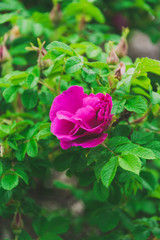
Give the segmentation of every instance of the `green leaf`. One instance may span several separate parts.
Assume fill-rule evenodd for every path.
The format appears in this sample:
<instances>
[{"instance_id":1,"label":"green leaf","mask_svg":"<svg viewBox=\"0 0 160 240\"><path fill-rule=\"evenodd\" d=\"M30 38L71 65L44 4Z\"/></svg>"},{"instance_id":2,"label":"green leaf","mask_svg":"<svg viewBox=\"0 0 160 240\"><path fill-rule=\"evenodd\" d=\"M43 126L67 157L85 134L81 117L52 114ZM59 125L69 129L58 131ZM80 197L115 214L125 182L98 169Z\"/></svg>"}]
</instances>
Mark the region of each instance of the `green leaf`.
<instances>
[{"instance_id":1,"label":"green leaf","mask_svg":"<svg viewBox=\"0 0 160 240\"><path fill-rule=\"evenodd\" d=\"M127 144L125 144L121 146L118 146L115 151L116 152L118 153L131 151L131 150L139 147L135 144L131 143Z\"/></svg>"},{"instance_id":2,"label":"green leaf","mask_svg":"<svg viewBox=\"0 0 160 240\"><path fill-rule=\"evenodd\" d=\"M160 228L156 227L155 226L152 230L152 232L154 235L156 237L160 239Z\"/></svg>"},{"instance_id":3,"label":"green leaf","mask_svg":"<svg viewBox=\"0 0 160 240\"><path fill-rule=\"evenodd\" d=\"M39 217L36 217L33 221L32 225L34 230L36 234L40 236L44 235L47 230L47 228L48 222L46 218L42 216L37 216Z\"/></svg>"},{"instance_id":4,"label":"green leaf","mask_svg":"<svg viewBox=\"0 0 160 240\"><path fill-rule=\"evenodd\" d=\"M160 61L152 59L146 57L146 58L137 59L136 72L135 70L136 74L142 74L148 72L149 72L160 75Z\"/></svg>"},{"instance_id":5,"label":"green leaf","mask_svg":"<svg viewBox=\"0 0 160 240\"><path fill-rule=\"evenodd\" d=\"M23 180L27 185L28 183L28 176L22 167L21 167L17 165L14 167L14 168L17 175L22 179L23 179Z\"/></svg>"},{"instance_id":6,"label":"green leaf","mask_svg":"<svg viewBox=\"0 0 160 240\"><path fill-rule=\"evenodd\" d=\"M131 126L127 125L117 125L113 131L113 135L116 136L123 136L128 137L131 131Z\"/></svg>"},{"instance_id":7,"label":"green leaf","mask_svg":"<svg viewBox=\"0 0 160 240\"><path fill-rule=\"evenodd\" d=\"M53 101L53 95L48 91L44 91L40 93L39 98L42 103L46 105L47 103L47 105L51 105Z\"/></svg>"},{"instance_id":8,"label":"green leaf","mask_svg":"<svg viewBox=\"0 0 160 240\"><path fill-rule=\"evenodd\" d=\"M56 157L53 164L54 164L54 168L59 171L63 171L69 168L70 168L72 160L73 160L74 156L72 153L68 152L69 153L65 153L60 155Z\"/></svg>"},{"instance_id":9,"label":"green leaf","mask_svg":"<svg viewBox=\"0 0 160 240\"><path fill-rule=\"evenodd\" d=\"M96 181L94 184L94 189L93 187L94 194L97 200L98 199L99 201L103 201L102 202L107 200L107 199L109 195L108 189L101 184L103 183L99 182Z\"/></svg>"},{"instance_id":10,"label":"green leaf","mask_svg":"<svg viewBox=\"0 0 160 240\"><path fill-rule=\"evenodd\" d=\"M26 231L22 230L19 236L19 240L33 240L31 237Z\"/></svg>"},{"instance_id":11,"label":"green leaf","mask_svg":"<svg viewBox=\"0 0 160 240\"><path fill-rule=\"evenodd\" d=\"M128 92L130 91L131 82L135 71L135 68L129 68L122 76L122 80L118 82L116 88L119 89L122 85L127 93Z\"/></svg>"},{"instance_id":12,"label":"green leaf","mask_svg":"<svg viewBox=\"0 0 160 240\"><path fill-rule=\"evenodd\" d=\"M54 218L48 223L47 230L50 232L52 232L52 234L61 234L67 232L69 228L69 223L67 219L64 217L58 216Z\"/></svg>"},{"instance_id":13,"label":"green leaf","mask_svg":"<svg viewBox=\"0 0 160 240\"><path fill-rule=\"evenodd\" d=\"M141 239L146 240L149 238L150 234L150 228L149 230L146 226L140 225L139 226L135 226L137 227L135 228L133 233L134 237L134 240L143 240Z\"/></svg>"},{"instance_id":14,"label":"green leaf","mask_svg":"<svg viewBox=\"0 0 160 240\"><path fill-rule=\"evenodd\" d=\"M17 15L16 12L14 13L10 13L0 14L0 24L3 24L11 20L15 13L15 15Z\"/></svg>"},{"instance_id":15,"label":"green leaf","mask_svg":"<svg viewBox=\"0 0 160 240\"><path fill-rule=\"evenodd\" d=\"M15 140L11 139L8 139L7 142L10 147L15 150L19 149L17 148L17 144Z\"/></svg>"},{"instance_id":16,"label":"green leaf","mask_svg":"<svg viewBox=\"0 0 160 240\"><path fill-rule=\"evenodd\" d=\"M12 59L12 63L15 65L22 66L26 66L27 64L27 62L25 58L21 57L15 57Z\"/></svg>"},{"instance_id":17,"label":"green leaf","mask_svg":"<svg viewBox=\"0 0 160 240\"><path fill-rule=\"evenodd\" d=\"M41 36L43 33L43 29L44 29L42 24L38 23L34 23L33 26L33 32L35 37Z\"/></svg>"},{"instance_id":18,"label":"green leaf","mask_svg":"<svg viewBox=\"0 0 160 240\"><path fill-rule=\"evenodd\" d=\"M0 138L2 138L10 134L11 130L11 127L5 124L1 124L0 127Z\"/></svg>"},{"instance_id":19,"label":"green leaf","mask_svg":"<svg viewBox=\"0 0 160 240\"><path fill-rule=\"evenodd\" d=\"M13 55L18 55L23 54L28 52L26 49L27 45L28 47L29 41L24 41L26 42L19 43L15 46L14 44L10 49L10 54L15 57L12 59L13 64L14 62L14 65L17 60L17 65L19 65L18 63L21 59L23 63L25 60L25 63L27 63L26 59L22 57L17 57ZM18 74L22 72L18 71L15 71L14 73L18 73ZM15 63L14 60L14 59L16 59ZM21 66L21 63L20 64ZM27 75L27 72L26 73Z\"/></svg>"},{"instance_id":20,"label":"green leaf","mask_svg":"<svg viewBox=\"0 0 160 240\"><path fill-rule=\"evenodd\" d=\"M6 88L3 92L3 96L6 102L8 103L12 102L15 98L17 94L18 87L16 86L12 86L8 88Z\"/></svg>"},{"instance_id":21,"label":"green leaf","mask_svg":"<svg viewBox=\"0 0 160 240\"><path fill-rule=\"evenodd\" d=\"M35 87L38 81L38 78L32 74L29 74L27 77L26 82L28 87L31 88Z\"/></svg>"},{"instance_id":22,"label":"green leaf","mask_svg":"<svg viewBox=\"0 0 160 240\"><path fill-rule=\"evenodd\" d=\"M27 91L26 89L22 95L22 103L24 106L25 107L28 109L31 109L35 107L37 103L38 99L38 94L36 90L28 89Z\"/></svg>"},{"instance_id":23,"label":"green leaf","mask_svg":"<svg viewBox=\"0 0 160 240\"><path fill-rule=\"evenodd\" d=\"M47 233L39 239L42 240L52 240L50 239L55 240L64 240L62 238L56 235L51 232L49 232Z\"/></svg>"},{"instance_id":24,"label":"green leaf","mask_svg":"<svg viewBox=\"0 0 160 240\"><path fill-rule=\"evenodd\" d=\"M117 157L112 157L104 166L101 172L101 180L103 184L105 187L109 187L109 186L114 178L114 177L116 173L118 164Z\"/></svg>"},{"instance_id":25,"label":"green leaf","mask_svg":"<svg viewBox=\"0 0 160 240\"><path fill-rule=\"evenodd\" d=\"M64 10L64 14L67 16L72 15L83 14L83 15L86 14L90 16L96 20L96 21L100 23L104 23L105 22L105 18L99 8L98 8L91 3L87 2L88 1L84 1L82 2L78 2L80 3L76 2L70 3Z\"/></svg>"},{"instance_id":26,"label":"green leaf","mask_svg":"<svg viewBox=\"0 0 160 240\"><path fill-rule=\"evenodd\" d=\"M39 126L38 122L37 124L33 125L33 126L28 128L25 133L25 137L27 140L30 139L34 136L35 136L38 130Z\"/></svg>"},{"instance_id":27,"label":"green leaf","mask_svg":"<svg viewBox=\"0 0 160 240\"><path fill-rule=\"evenodd\" d=\"M0 163L0 177L2 175L3 171L3 165L1 161Z\"/></svg>"},{"instance_id":28,"label":"green leaf","mask_svg":"<svg viewBox=\"0 0 160 240\"><path fill-rule=\"evenodd\" d=\"M22 84L26 79L28 75L28 73L27 72L15 71L12 73L11 72L11 77L9 74L8 78L9 76L9 79L13 85L15 85Z\"/></svg>"},{"instance_id":29,"label":"green leaf","mask_svg":"<svg viewBox=\"0 0 160 240\"><path fill-rule=\"evenodd\" d=\"M108 65L106 63L100 62L86 62L83 64L96 68L101 69L105 68L109 69Z\"/></svg>"},{"instance_id":30,"label":"green leaf","mask_svg":"<svg viewBox=\"0 0 160 240\"><path fill-rule=\"evenodd\" d=\"M27 148L27 145L25 144L21 144L18 146L18 150L16 152L16 157L18 160L19 161L23 161L23 159L24 159Z\"/></svg>"},{"instance_id":31,"label":"green leaf","mask_svg":"<svg viewBox=\"0 0 160 240\"><path fill-rule=\"evenodd\" d=\"M65 64L65 68L66 72L70 74L71 73L77 72L78 71L82 68L83 64L81 61L81 59L75 56L74 57L68 58Z\"/></svg>"},{"instance_id":32,"label":"green leaf","mask_svg":"<svg viewBox=\"0 0 160 240\"><path fill-rule=\"evenodd\" d=\"M137 131L133 131L133 133L131 135L131 141L135 143L142 144L146 144L151 142L152 141L153 141L154 136L153 132L148 132L142 131L144 132Z\"/></svg>"},{"instance_id":33,"label":"green leaf","mask_svg":"<svg viewBox=\"0 0 160 240\"><path fill-rule=\"evenodd\" d=\"M36 140L32 139L27 143L27 152L28 156L33 157L33 158L37 156L38 154L38 146Z\"/></svg>"},{"instance_id":34,"label":"green leaf","mask_svg":"<svg viewBox=\"0 0 160 240\"><path fill-rule=\"evenodd\" d=\"M20 22L19 20L19 25L21 34L31 34L32 33L33 21L31 20L32 19L22 18Z\"/></svg>"},{"instance_id":35,"label":"green leaf","mask_svg":"<svg viewBox=\"0 0 160 240\"><path fill-rule=\"evenodd\" d=\"M113 100L113 104L112 111L111 113L114 114L118 114L122 112L123 112L125 103L126 103L126 101L124 98L123 100L117 101L118 100Z\"/></svg>"},{"instance_id":36,"label":"green leaf","mask_svg":"<svg viewBox=\"0 0 160 240\"><path fill-rule=\"evenodd\" d=\"M17 186L19 181L18 176L16 174L12 173L8 174L7 174L2 177L1 184L3 189L7 190L11 190Z\"/></svg>"},{"instance_id":37,"label":"green leaf","mask_svg":"<svg viewBox=\"0 0 160 240\"><path fill-rule=\"evenodd\" d=\"M160 159L160 141L151 141L150 143L145 146L146 147L152 150L153 153L155 154L156 158Z\"/></svg>"},{"instance_id":38,"label":"green leaf","mask_svg":"<svg viewBox=\"0 0 160 240\"><path fill-rule=\"evenodd\" d=\"M131 111L138 113L143 113L147 111L148 107L146 102L144 98L140 96L135 96L137 97L134 97L130 99L127 100L125 106L126 110Z\"/></svg>"},{"instance_id":39,"label":"green leaf","mask_svg":"<svg viewBox=\"0 0 160 240\"><path fill-rule=\"evenodd\" d=\"M45 128L41 130L37 133L36 138L39 142L40 139L44 139L51 135L52 135L50 128Z\"/></svg>"},{"instance_id":40,"label":"green leaf","mask_svg":"<svg viewBox=\"0 0 160 240\"><path fill-rule=\"evenodd\" d=\"M134 148L130 150L130 154L131 153L138 156L139 157L146 159L155 159L156 158L155 155L151 149L146 148L138 146L136 147L138 148Z\"/></svg>"},{"instance_id":41,"label":"green leaf","mask_svg":"<svg viewBox=\"0 0 160 240\"><path fill-rule=\"evenodd\" d=\"M154 191L156 188L158 183L156 178L155 177L151 172L147 171L142 171L140 174L141 180L142 178L142 183L143 187L149 191Z\"/></svg>"},{"instance_id":42,"label":"green leaf","mask_svg":"<svg viewBox=\"0 0 160 240\"><path fill-rule=\"evenodd\" d=\"M118 160L120 167L124 169L125 170L130 171L138 175L139 175L139 173L141 169L141 163L140 159L136 156L132 154L128 153L129 154L122 154L122 156L118 157Z\"/></svg>"},{"instance_id":43,"label":"green leaf","mask_svg":"<svg viewBox=\"0 0 160 240\"><path fill-rule=\"evenodd\" d=\"M160 94L156 92L152 91L151 94L151 102L153 105L160 104Z\"/></svg>"},{"instance_id":44,"label":"green leaf","mask_svg":"<svg viewBox=\"0 0 160 240\"><path fill-rule=\"evenodd\" d=\"M73 49L66 44L61 42L55 41L54 41L48 45L47 46L46 48L49 50L50 50L54 49L59 51L60 52L67 53L67 54L72 56L73 54Z\"/></svg>"},{"instance_id":45,"label":"green leaf","mask_svg":"<svg viewBox=\"0 0 160 240\"><path fill-rule=\"evenodd\" d=\"M113 137L109 140L108 145L111 146L116 146L121 145L126 143L130 143L130 140L126 137L120 136L116 136L118 137Z\"/></svg>"},{"instance_id":46,"label":"green leaf","mask_svg":"<svg viewBox=\"0 0 160 240\"><path fill-rule=\"evenodd\" d=\"M97 56L100 55L102 52L101 48L96 46L97 45L91 44L90 43L87 47L86 51L87 57L92 59L93 58L99 57Z\"/></svg>"},{"instance_id":47,"label":"green leaf","mask_svg":"<svg viewBox=\"0 0 160 240\"><path fill-rule=\"evenodd\" d=\"M89 83L95 82L96 80L96 78L97 74L92 70L87 68L83 68L82 71L82 76L83 76L85 81Z\"/></svg>"},{"instance_id":48,"label":"green leaf","mask_svg":"<svg viewBox=\"0 0 160 240\"><path fill-rule=\"evenodd\" d=\"M103 232L107 232L112 230L113 229L118 225L119 221L119 216L118 212L114 211L115 210L111 210L104 208L106 209L101 209L94 212L93 219L93 223L97 225L98 225L99 229Z\"/></svg>"}]
</instances>

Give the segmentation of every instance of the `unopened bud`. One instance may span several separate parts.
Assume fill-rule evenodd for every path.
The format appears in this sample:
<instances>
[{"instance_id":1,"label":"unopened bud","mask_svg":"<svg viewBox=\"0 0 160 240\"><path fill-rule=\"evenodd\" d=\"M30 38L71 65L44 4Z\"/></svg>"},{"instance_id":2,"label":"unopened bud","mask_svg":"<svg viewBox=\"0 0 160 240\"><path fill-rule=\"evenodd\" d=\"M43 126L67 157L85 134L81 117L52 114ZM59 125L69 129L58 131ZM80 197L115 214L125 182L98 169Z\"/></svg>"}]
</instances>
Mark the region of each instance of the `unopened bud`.
<instances>
[{"instance_id":1,"label":"unopened bud","mask_svg":"<svg viewBox=\"0 0 160 240\"><path fill-rule=\"evenodd\" d=\"M60 22L62 18L62 14L60 4L56 4L52 9L50 13L50 18L53 24L54 23L59 23Z\"/></svg>"},{"instance_id":2,"label":"unopened bud","mask_svg":"<svg viewBox=\"0 0 160 240\"><path fill-rule=\"evenodd\" d=\"M10 41L14 41L13 40L20 37L21 35L19 29L19 28L16 24L10 31Z\"/></svg>"},{"instance_id":3,"label":"unopened bud","mask_svg":"<svg viewBox=\"0 0 160 240\"><path fill-rule=\"evenodd\" d=\"M82 16L80 20L79 27L80 32L81 31L85 28L86 20L85 16Z\"/></svg>"},{"instance_id":4,"label":"unopened bud","mask_svg":"<svg viewBox=\"0 0 160 240\"><path fill-rule=\"evenodd\" d=\"M41 51L42 52L38 51L38 60L37 60L38 62L38 66L42 69L44 69L48 67L52 64L52 61L49 59L47 59L43 60L43 58L47 53L46 49L43 47L42 47Z\"/></svg>"},{"instance_id":5,"label":"unopened bud","mask_svg":"<svg viewBox=\"0 0 160 240\"><path fill-rule=\"evenodd\" d=\"M120 41L115 50L115 51L119 58L120 57L121 58L127 55L128 50L128 46L127 41L123 36Z\"/></svg>"},{"instance_id":6,"label":"unopened bud","mask_svg":"<svg viewBox=\"0 0 160 240\"><path fill-rule=\"evenodd\" d=\"M12 221L11 226L13 230L13 231L15 234L19 234L23 228L24 227L23 220L20 213L15 213L15 214Z\"/></svg>"},{"instance_id":7,"label":"unopened bud","mask_svg":"<svg viewBox=\"0 0 160 240\"><path fill-rule=\"evenodd\" d=\"M115 77L119 80L121 80L122 75L125 73L125 68L126 70L125 64L122 62L120 62L119 66L115 71Z\"/></svg>"},{"instance_id":8,"label":"unopened bud","mask_svg":"<svg viewBox=\"0 0 160 240\"><path fill-rule=\"evenodd\" d=\"M2 63L9 59L10 59L10 55L5 45L1 45L0 48L0 63Z\"/></svg>"},{"instance_id":9,"label":"unopened bud","mask_svg":"<svg viewBox=\"0 0 160 240\"><path fill-rule=\"evenodd\" d=\"M119 61L119 59L114 49L112 48L110 53L108 57L107 58L107 63L110 64L117 64Z\"/></svg>"}]
</instances>

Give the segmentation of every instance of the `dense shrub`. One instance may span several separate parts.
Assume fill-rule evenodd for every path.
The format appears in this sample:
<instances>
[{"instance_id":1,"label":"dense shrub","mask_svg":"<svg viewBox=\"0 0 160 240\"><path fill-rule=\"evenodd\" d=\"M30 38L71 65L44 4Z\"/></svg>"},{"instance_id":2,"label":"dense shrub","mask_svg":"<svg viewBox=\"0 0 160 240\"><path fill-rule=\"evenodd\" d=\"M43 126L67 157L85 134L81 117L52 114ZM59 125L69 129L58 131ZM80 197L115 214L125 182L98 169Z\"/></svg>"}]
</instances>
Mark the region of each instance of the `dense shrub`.
<instances>
[{"instance_id":1,"label":"dense shrub","mask_svg":"<svg viewBox=\"0 0 160 240\"><path fill-rule=\"evenodd\" d=\"M147 58L137 58L134 63L127 55L128 47L127 42L129 29L123 27L121 36L117 33L119 29L113 27L112 16L117 11L121 11L127 15L132 7L130 1L122 1L114 7L111 1L96 1L95 4L88 0L74 1L53 1L53 7L50 1L39 2L10 0L3 0L0 4L1 41L0 48L0 147L0 214L2 223L10 234L8 239L23 240L37 239L42 240L78 239L91 240L139 240L160 239L159 215L160 203L159 205L160 193L159 179L160 159L160 89L159 85L160 61ZM144 12L158 16L156 1L136 1L134 6L143 16ZM106 6L110 7L112 14L107 18L105 10ZM141 27L135 14L137 21L137 29Z\"/></svg>"}]
</instances>

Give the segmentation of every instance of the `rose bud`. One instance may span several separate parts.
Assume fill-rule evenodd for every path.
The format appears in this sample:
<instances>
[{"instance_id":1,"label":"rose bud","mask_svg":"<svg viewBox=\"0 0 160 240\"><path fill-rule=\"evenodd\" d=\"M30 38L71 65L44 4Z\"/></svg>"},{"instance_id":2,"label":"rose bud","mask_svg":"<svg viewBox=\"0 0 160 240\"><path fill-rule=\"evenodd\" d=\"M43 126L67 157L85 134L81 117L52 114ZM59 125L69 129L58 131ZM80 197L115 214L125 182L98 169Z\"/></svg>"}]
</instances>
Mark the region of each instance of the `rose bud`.
<instances>
[{"instance_id":1,"label":"rose bud","mask_svg":"<svg viewBox=\"0 0 160 240\"><path fill-rule=\"evenodd\" d=\"M60 4L56 4L52 9L50 13L50 18L53 24L54 23L59 23L60 22L62 18L62 14Z\"/></svg>"},{"instance_id":2,"label":"rose bud","mask_svg":"<svg viewBox=\"0 0 160 240\"><path fill-rule=\"evenodd\" d=\"M40 53L39 48L38 51L38 58L37 63L38 61L38 67L39 65L40 69L44 69L48 67L52 64L52 61L49 59L47 59L43 60L43 58L47 53L47 52L43 46Z\"/></svg>"},{"instance_id":3,"label":"rose bud","mask_svg":"<svg viewBox=\"0 0 160 240\"><path fill-rule=\"evenodd\" d=\"M121 80L121 76L125 73L125 68L126 70L125 64L122 62L120 62L119 66L115 71L115 77L119 80Z\"/></svg>"},{"instance_id":4,"label":"rose bud","mask_svg":"<svg viewBox=\"0 0 160 240\"><path fill-rule=\"evenodd\" d=\"M0 48L0 63L2 63L11 58L9 53L5 45L1 45Z\"/></svg>"},{"instance_id":5,"label":"rose bud","mask_svg":"<svg viewBox=\"0 0 160 240\"><path fill-rule=\"evenodd\" d=\"M11 225L14 233L18 234L19 233L20 233L24 226L22 218L20 213L15 213L15 214L12 221Z\"/></svg>"},{"instance_id":6,"label":"rose bud","mask_svg":"<svg viewBox=\"0 0 160 240\"><path fill-rule=\"evenodd\" d=\"M14 26L13 27L10 32L10 41L14 41L13 40L20 37L21 35L19 29L20 28L16 25Z\"/></svg>"},{"instance_id":7,"label":"rose bud","mask_svg":"<svg viewBox=\"0 0 160 240\"><path fill-rule=\"evenodd\" d=\"M122 37L119 43L115 49L115 51L119 58L120 57L121 58L127 55L128 50L128 46L127 41L124 37Z\"/></svg>"},{"instance_id":8,"label":"rose bud","mask_svg":"<svg viewBox=\"0 0 160 240\"><path fill-rule=\"evenodd\" d=\"M85 16L82 16L79 24L79 29L80 31L84 30L86 22L86 20Z\"/></svg>"},{"instance_id":9,"label":"rose bud","mask_svg":"<svg viewBox=\"0 0 160 240\"><path fill-rule=\"evenodd\" d=\"M107 64L117 64L119 61L119 59L114 49L112 48L108 57L107 58Z\"/></svg>"},{"instance_id":10,"label":"rose bud","mask_svg":"<svg viewBox=\"0 0 160 240\"><path fill-rule=\"evenodd\" d=\"M100 144L107 138L108 134L103 132L107 130L111 123L113 114L111 114L112 106L112 97L108 94L105 95L101 93L95 94L91 93L90 95L85 94L82 87L78 86L71 86L70 88L59 95L54 99L50 110L51 131L60 141L62 149L67 149L73 146L80 146L84 148L89 148L94 147Z\"/></svg>"}]
</instances>

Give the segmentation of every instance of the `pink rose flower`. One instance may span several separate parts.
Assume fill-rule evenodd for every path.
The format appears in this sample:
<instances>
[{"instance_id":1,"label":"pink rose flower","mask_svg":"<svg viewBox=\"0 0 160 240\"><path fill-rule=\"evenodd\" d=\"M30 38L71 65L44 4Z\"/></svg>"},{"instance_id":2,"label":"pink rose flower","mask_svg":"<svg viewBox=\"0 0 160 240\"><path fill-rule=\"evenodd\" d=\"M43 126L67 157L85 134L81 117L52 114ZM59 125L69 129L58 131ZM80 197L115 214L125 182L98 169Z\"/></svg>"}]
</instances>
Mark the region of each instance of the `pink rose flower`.
<instances>
[{"instance_id":1,"label":"pink rose flower","mask_svg":"<svg viewBox=\"0 0 160 240\"><path fill-rule=\"evenodd\" d=\"M97 146L101 143L107 138L108 134L103 132L109 127L113 115L111 114L112 104L112 97L108 94L105 95L101 93L95 94L91 93L90 95L85 94L82 87L78 86L72 86L54 99L50 111L51 128L51 132L59 139L62 149L67 149L73 146L80 146L84 148L89 148Z\"/></svg>"}]
</instances>

